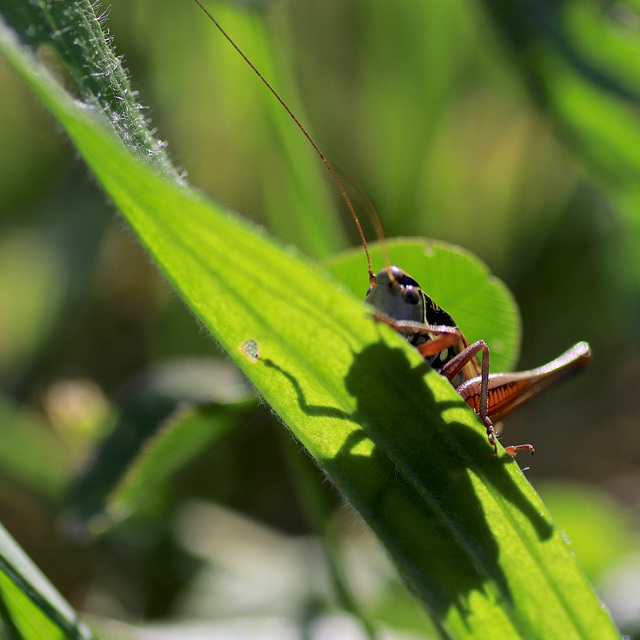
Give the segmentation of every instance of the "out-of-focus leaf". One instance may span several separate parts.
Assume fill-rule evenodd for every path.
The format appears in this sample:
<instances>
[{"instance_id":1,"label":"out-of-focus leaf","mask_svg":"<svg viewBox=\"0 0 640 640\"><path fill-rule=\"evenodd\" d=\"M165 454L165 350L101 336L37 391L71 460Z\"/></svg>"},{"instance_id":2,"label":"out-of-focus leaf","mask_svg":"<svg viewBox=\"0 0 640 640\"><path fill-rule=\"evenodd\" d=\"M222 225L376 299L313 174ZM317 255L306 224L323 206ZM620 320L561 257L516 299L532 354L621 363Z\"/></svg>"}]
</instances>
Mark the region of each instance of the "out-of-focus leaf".
<instances>
[{"instance_id":1,"label":"out-of-focus leaf","mask_svg":"<svg viewBox=\"0 0 640 640\"><path fill-rule=\"evenodd\" d=\"M591 486L574 482L548 481L542 484L539 489L546 502L557 515L558 525L565 530L580 561L591 579L600 580L603 571L621 561L624 556L637 549L636 535L625 509L620 505L616 504L609 494L596 486Z\"/></svg>"},{"instance_id":2,"label":"out-of-focus leaf","mask_svg":"<svg viewBox=\"0 0 640 640\"><path fill-rule=\"evenodd\" d=\"M510 46L516 53L519 64L529 82L569 140L584 156L595 170L592 175L613 193L634 222L633 242L638 243L638 213L640 209L640 125L640 32L637 27L640 16L640 5L634 0L614 3L582 0L534 1L511 3L484 0L485 5Z\"/></svg>"},{"instance_id":3,"label":"out-of-focus leaf","mask_svg":"<svg viewBox=\"0 0 640 640\"><path fill-rule=\"evenodd\" d=\"M18 233L4 234L0 241L0 316L2 320L2 329L0 333L0 374L4 379L11 370L28 358L39 346L49 331L52 322L59 310L62 294L60 283L62 268L61 259L42 238L34 234Z\"/></svg>"},{"instance_id":4,"label":"out-of-focus leaf","mask_svg":"<svg viewBox=\"0 0 640 640\"><path fill-rule=\"evenodd\" d=\"M256 402L242 402L238 406L220 405L214 404L193 409L178 410L159 426L158 431L148 440L114 490L108 501L107 514L111 519L120 519L131 513L148 499L174 474L218 441L247 414L241 410L247 407L255 408Z\"/></svg>"},{"instance_id":5,"label":"out-of-focus leaf","mask_svg":"<svg viewBox=\"0 0 640 640\"><path fill-rule=\"evenodd\" d=\"M282 167L270 162L262 186L269 216L270 228L274 234L298 246L312 257L323 258L345 247L344 232L331 198L333 185L326 182L324 169L311 146L292 123L289 116L267 91L261 96L267 101L266 105L275 144L281 147L286 166ZM254 61L266 77L271 78L281 94L286 95L288 105L299 120L306 121L302 101L298 99L293 71L290 67L291 61L285 54L289 37L286 27L281 23L277 50L270 49L263 20L254 18L251 22L253 33L252 41L259 43L259 56ZM292 203L282 194L291 194Z\"/></svg>"},{"instance_id":6,"label":"out-of-focus leaf","mask_svg":"<svg viewBox=\"0 0 640 640\"><path fill-rule=\"evenodd\" d=\"M2 473L26 485L37 494L44 495L59 500L71 477L70 456L63 443L38 417L25 408L20 407L8 398L0 396L0 460L0 466Z\"/></svg>"},{"instance_id":7,"label":"out-of-focus leaf","mask_svg":"<svg viewBox=\"0 0 640 640\"><path fill-rule=\"evenodd\" d=\"M109 517L118 519L128 515L173 474L213 444L244 417L247 406L255 406L254 393L236 368L225 362L200 359L192 359L164 364L135 380L121 396L119 421L111 434L100 447L94 460L73 492L73 504L79 523L84 523L103 509L106 502L110 502ZM101 528L108 524L102 517L98 523Z\"/></svg>"}]
</instances>

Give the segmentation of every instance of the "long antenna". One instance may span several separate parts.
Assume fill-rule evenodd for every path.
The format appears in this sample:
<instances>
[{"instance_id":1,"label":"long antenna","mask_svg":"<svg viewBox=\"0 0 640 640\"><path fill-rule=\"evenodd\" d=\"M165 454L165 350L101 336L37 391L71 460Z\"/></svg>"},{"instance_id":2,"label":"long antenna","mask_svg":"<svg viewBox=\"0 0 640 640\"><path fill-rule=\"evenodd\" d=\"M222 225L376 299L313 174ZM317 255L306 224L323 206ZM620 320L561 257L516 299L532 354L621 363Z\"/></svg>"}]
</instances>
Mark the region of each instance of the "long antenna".
<instances>
[{"instance_id":1,"label":"long antenna","mask_svg":"<svg viewBox=\"0 0 640 640\"><path fill-rule=\"evenodd\" d=\"M368 265L369 279L371 283L375 282L375 276L373 273L368 249L364 233L357 215L353 206L341 182L326 158L305 128L300 122L289 108L281 97L225 31L213 16L203 5L199 0L193 0L195 2L249 66L278 101L305 136L312 146L330 173L348 207L356 225L365 253Z\"/></svg>"}]
</instances>

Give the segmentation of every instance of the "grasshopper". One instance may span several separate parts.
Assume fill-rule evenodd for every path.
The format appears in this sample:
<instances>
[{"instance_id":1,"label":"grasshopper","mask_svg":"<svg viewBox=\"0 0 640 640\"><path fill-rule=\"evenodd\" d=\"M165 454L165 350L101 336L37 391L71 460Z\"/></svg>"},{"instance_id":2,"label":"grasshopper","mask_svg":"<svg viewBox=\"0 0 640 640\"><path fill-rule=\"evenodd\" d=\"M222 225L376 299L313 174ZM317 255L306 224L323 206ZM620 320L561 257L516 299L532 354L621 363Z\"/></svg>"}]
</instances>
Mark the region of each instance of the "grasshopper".
<instances>
[{"instance_id":1,"label":"grasshopper","mask_svg":"<svg viewBox=\"0 0 640 640\"><path fill-rule=\"evenodd\" d=\"M365 236L352 203L335 171L310 135L280 96L199 0L194 0L215 26L235 49L285 110L309 142L328 170L348 208L357 228L367 260L369 276L369 287L365 301L374 308L373 316L375 321L385 324L397 331L417 350L434 370L449 380L461 397L476 413L486 429L487 439L493 450L493 456L498 453L498 435L494 423L517 409L557 382L590 362L591 352L588 342L580 342L550 363L535 369L514 373L489 373L489 348L482 339L469 344L452 317L429 297L409 274L399 267L389 263L374 275ZM534 448L530 443L504 447L506 453L515 457L518 450L527 450L534 454ZM381 226L376 216L374 222L380 231ZM476 357L481 353L481 365Z\"/></svg>"},{"instance_id":2,"label":"grasshopper","mask_svg":"<svg viewBox=\"0 0 640 640\"><path fill-rule=\"evenodd\" d=\"M370 287L365 301L375 308L374 316L377 321L385 323L403 335L421 354L432 368L449 380L460 395L475 412L484 424L489 442L497 455L497 435L494 423L518 408L562 378L588 363L592 354L587 342L580 342L550 363L532 370L514 373L489 373L489 348L483 340L469 344L451 316L431 299L411 276L397 266L387 266L376 275L370 273ZM531 444L504 447L507 454L514 456L520 448L535 452ZM482 352L482 363L479 367L476 356Z\"/></svg>"}]
</instances>

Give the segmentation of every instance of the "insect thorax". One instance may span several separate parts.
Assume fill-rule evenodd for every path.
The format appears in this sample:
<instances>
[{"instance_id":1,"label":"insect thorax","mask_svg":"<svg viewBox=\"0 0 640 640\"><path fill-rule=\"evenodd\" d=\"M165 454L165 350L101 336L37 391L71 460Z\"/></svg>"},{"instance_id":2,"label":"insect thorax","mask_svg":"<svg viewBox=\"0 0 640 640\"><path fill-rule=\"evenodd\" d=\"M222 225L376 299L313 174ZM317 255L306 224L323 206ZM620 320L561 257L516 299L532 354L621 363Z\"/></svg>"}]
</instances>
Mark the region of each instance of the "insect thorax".
<instances>
[{"instance_id":1,"label":"insect thorax","mask_svg":"<svg viewBox=\"0 0 640 640\"><path fill-rule=\"evenodd\" d=\"M453 327L457 326L453 318L424 293L420 286L408 273L396 266L392 266L381 270L376 277L376 284L370 288L366 298L367 302L388 318L400 322L407 321L421 326L433 325ZM398 331L413 347L418 347L433 339L434 335L409 328L405 331L398 327ZM438 371L459 352L461 348L451 347L431 357L426 358L427 362Z\"/></svg>"}]
</instances>

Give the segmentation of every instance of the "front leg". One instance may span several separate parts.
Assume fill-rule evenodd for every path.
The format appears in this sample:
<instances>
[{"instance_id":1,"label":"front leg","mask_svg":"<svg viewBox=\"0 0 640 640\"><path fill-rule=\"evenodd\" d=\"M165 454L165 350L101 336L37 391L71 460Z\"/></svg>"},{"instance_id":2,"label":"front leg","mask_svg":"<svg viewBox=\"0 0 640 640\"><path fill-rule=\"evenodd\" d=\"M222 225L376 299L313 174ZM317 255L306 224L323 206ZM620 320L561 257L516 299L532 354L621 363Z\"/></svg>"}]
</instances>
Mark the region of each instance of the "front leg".
<instances>
[{"instance_id":1,"label":"front leg","mask_svg":"<svg viewBox=\"0 0 640 640\"><path fill-rule=\"evenodd\" d=\"M446 325L433 325L407 320L396 320L378 311L374 311L373 316L375 321L385 324L398 332L402 334L427 335L430 339L426 342L418 347L418 350L425 359L434 356L444 349L451 347L464 338L462 334L458 328Z\"/></svg>"}]
</instances>

